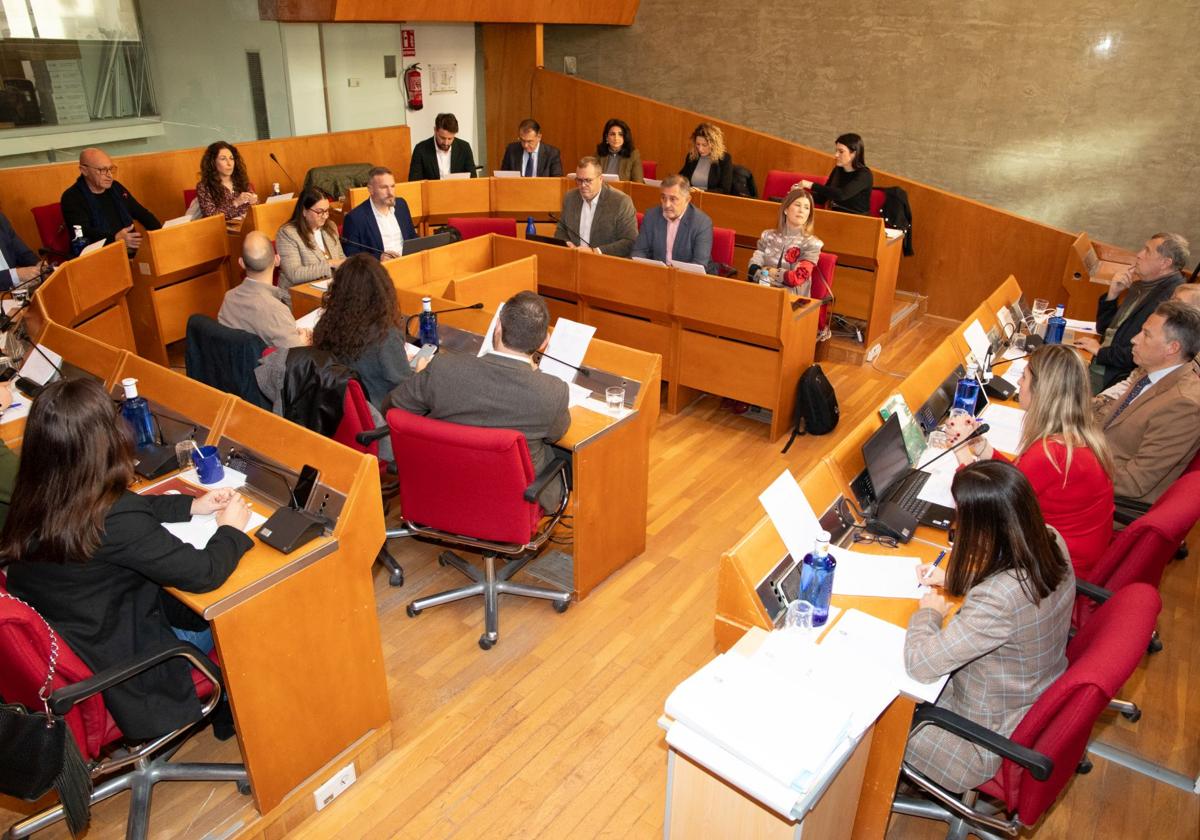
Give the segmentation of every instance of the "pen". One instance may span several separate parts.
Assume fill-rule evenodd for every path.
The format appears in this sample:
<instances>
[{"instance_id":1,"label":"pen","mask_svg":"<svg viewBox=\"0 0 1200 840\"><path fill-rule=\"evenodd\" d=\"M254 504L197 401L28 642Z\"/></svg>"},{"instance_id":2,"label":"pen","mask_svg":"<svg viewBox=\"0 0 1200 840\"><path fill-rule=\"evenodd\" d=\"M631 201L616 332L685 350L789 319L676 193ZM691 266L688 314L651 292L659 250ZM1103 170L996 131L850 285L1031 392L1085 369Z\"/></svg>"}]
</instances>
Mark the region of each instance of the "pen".
<instances>
[{"instance_id":1,"label":"pen","mask_svg":"<svg viewBox=\"0 0 1200 840\"><path fill-rule=\"evenodd\" d=\"M924 576L924 579L928 579L932 572L932 569L938 567L946 555L948 553L944 549L939 552L939 554L932 564L929 570L927 570Z\"/></svg>"}]
</instances>

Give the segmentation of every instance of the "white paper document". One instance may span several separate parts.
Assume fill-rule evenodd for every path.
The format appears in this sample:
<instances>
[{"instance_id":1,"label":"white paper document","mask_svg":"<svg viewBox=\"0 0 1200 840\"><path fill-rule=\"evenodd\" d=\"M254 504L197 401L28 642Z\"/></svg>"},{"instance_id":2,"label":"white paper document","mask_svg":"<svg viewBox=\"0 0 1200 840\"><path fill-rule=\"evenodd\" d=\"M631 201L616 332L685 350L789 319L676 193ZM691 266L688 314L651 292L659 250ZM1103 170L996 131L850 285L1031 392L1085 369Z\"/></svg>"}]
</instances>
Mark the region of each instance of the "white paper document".
<instances>
[{"instance_id":1,"label":"white paper document","mask_svg":"<svg viewBox=\"0 0 1200 840\"><path fill-rule=\"evenodd\" d=\"M193 220L191 216L185 215L171 219L170 219L162 223L162 228L167 228L189 222Z\"/></svg>"},{"instance_id":2,"label":"white paper document","mask_svg":"<svg viewBox=\"0 0 1200 840\"><path fill-rule=\"evenodd\" d=\"M318 307L300 318L296 319L296 324L297 328L306 329L313 329L316 325L323 313L323 308Z\"/></svg>"},{"instance_id":3,"label":"white paper document","mask_svg":"<svg viewBox=\"0 0 1200 840\"><path fill-rule=\"evenodd\" d=\"M658 188L661 187L662 182L661 179L657 179L645 178L644 183L649 186Z\"/></svg>"},{"instance_id":4,"label":"white paper document","mask_svg":"<svg viewBox=\"0 0 1200 840\"><path fill-rule=\"evenodd\" d=\"M947 450L927 448L920 458L923 462L919 468L930 476L917 494L919 499L951 508L956 507L950 489L959 465L957 458L951 453L938 458Z\"/></svg>"},{"instance_id":5,"label":"white paper document","mask_svg":"<svg viewBox=\"0 0 1200 840\"><path fill-rule=\"evenodd\" d=\"M790 471L786 470L758 497L775 528L794 560L799 561L812 550L817 533L821 530L818 518ZM835 573L835 588L837 578Z\"/></svg>"},{"instance_id":6,"label":"white paper document","mask_svg":"<svg viewBox=\"0 0 1200 840\"><path fill-rule=\"evenodd\" d=\"M521 172L508 170L497 170L492 173L494 178L517 178L522 177Z\"/></svg>"},{"instance_id":7,"label":"white paper document","mask_svg":"<svg viewBox=\"0 0 1200 840\"><path fill-rule=\"evenodd\" d=\"M439 176L441 180L466 180L471 178L471 172L461 172L459 173L450 173Z\"/></svg>"},{"instance_id":8,"label":"white paper document","mask_svg":"<svg viewBox=\"0 0 1200 840\"><path fill-rule=\"evenodd\" d=\"M707 273L705 266L697 263L688 262L674 261L671 265L672 268L689 273L703 275Z\"/></svg>"},{"instance_id":9,"label":"white paper document","mask_svg":"<svg viewBox=\"0 0 1200 840\"><path fill-rule=\"evenodd\" d=\"M325 279L323 280L315 281L310 284L312 288L321 291L326 291L330 288L331 279Z\"/></svg>"},{"instance_id":10,"label":"white paper document","mask_svg":"<svg viewBox=\"0 0 1200 840\"><path fill-rule=\"evenodd\" d=\"M279 202L291 200L294 196L294 192L289 192L278 195L272 195L266 198L265 203L269 204Z\"/></svg>"},{"instance_id":11,"label":"white paper document","mask_svg":"<svg viewBox=\"0 0 1200 840\"><path fill-rule=\"evenodd\" d=\"M1082 332L1097 333L1096 321L1088 321L1066 318L1066 329Z\"/></svg>"},{"instance_id":12,"label":"white paper document","mask_svg":"<svg viewBox=\"0 0 1200 840\"><path fill-rule=\"evenodd\" d=\"M830 553L837 562L833 580L833 595L844 595L895 598L920 598L924 590L917 582L916 571L920 561L915 557L884 554L871 554L830 546Z\"/></svg>"},{"instance_id":13,"label":"white paper document","mask_svg":"<svg viewBox=\"0 0 1200 840\"><path fill-rule=\"evenodd\" d=\"M215 514L193 515L188 522L162 523L164 528L183 541L199 549L203 549L218 529ZM250 534L266 521L266 517L251 510L249 519L243 531Z\"/></svg>"},{"instance_id":14,"label":"white paper document","mask_svg":"<svg viewBox=\"0 0 1200 840\"><path fill-rule=\"evenodd\" d=\"M596 328L561 317L555 323L547 348L539 364L540 370L569 384L573 382L577 373L577 368L583 364L583 360Z\"/></svg>"},{"instance_id":15,"label":"white paper document","mask_svg":"<svg viewBox=\"0 0 1200 840\"><path fill-rule=\"evenodd\" d=\"M1019 446L1025 411L1019 408L992 403L980 414L980 418L990 426L987 438L995 450L1012 455L1019 454Z\"/></svg>"},{"instance_id":16,"label":"white paper document","mask_svg":"<svg viewBox=\"0 0 1200 840\"><path fill-rule=\"evenodd\" d=\"M649 264L661 267L666 267L666 263L662 261L648 258L632 256L632 261L647 264Z\"/></svg>"},{"instance_id":17,"label":"white paper document","mask_svg":"<svg viewBox=\"0 0 1200 840\"><path fill-rule=\"evenodd\" d=\"M106 244L105 240L101 239L91 243L82 249L79 256L84 256L99 250L107 245Z\"/></svg>"},{"instance_id":18,"label":"white paper document","mask_svg":"<svg viewBox=\"0 0 1200 840\"><path fill-rule=\"evenodd\" d=\"M976 319L971 322L964 331L964 338L976 360L981 366L986 364L990 347L990 343L986 333L979 321Z\"/></svg>"},{"instance_id":19,"label":"white paper document","mask_svg":"<svg viewBox=\"0 0 1200 840\"><path fill-rule=\"evenodd\" d=\"M493 337L495 329L499 321L500 314L504 304L500 303L497 308L489 325L483 337L477 356L481 358L495 349Z\"/></svg>"},{"instance_id":20,"label":"white paper document","mask_svg":"<svg viewBox=\"0 0 1200 840\"><path fill-rule=\"evenodd\" d=\"M906 629L857 610L848 610L828 633L820 646L825 652L845 662L854 663L860 670L875 670L886 677L899 692L913 699L928 702L936 701L948 678L948 674L931 684L920 683L908 676L904 661L904 647Z\"/></svg>"},{"instance_id":21,"label":"white paper document","mask_svg":"<svg viewBox=\"0 0 1200 840\"><path fill-rule=\"evenodd\" d=\"M45 385L56 375L61 367L62 361L61 355L45 346L39 344L30 348L18 374L40 385Z\"/></svg>"}]
</instances>

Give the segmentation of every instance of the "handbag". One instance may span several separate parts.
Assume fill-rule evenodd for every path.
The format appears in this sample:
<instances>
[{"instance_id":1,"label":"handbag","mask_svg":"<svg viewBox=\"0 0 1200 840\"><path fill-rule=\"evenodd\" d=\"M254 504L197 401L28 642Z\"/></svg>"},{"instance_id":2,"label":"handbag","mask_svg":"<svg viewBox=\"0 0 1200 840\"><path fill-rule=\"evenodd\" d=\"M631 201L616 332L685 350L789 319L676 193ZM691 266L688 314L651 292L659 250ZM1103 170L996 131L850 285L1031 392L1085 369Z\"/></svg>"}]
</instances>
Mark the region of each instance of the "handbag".
<instances>
[{"instance_id":1,"label":"handbag","mask_svg":"<svg viewBox=\"0 0 1200 840\"><path fill-rule=\"evenodd\" d=\"M87 827L90 818L91 776L64 718L50 712L49 699L58 657L58 640L53 630L43 618L50 640L50 659L46 679L38 693L43 705L43 711L31 710L20 704L0 704L0 792L29 801L36 801L53 787L58 793L67 825L74 837ZM0 596L22 604L41 617L32 607L9 593L0 591Z\"/></svg>"}]
</instances>

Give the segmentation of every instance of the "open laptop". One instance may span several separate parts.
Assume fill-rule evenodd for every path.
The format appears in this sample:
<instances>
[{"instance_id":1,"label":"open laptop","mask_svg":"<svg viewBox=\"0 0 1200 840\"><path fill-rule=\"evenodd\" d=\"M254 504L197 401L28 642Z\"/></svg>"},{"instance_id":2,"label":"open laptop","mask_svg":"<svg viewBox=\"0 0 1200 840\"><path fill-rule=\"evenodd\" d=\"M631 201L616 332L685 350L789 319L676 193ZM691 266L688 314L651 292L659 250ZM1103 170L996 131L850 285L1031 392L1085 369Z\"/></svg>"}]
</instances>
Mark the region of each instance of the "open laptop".
<instances>
[{"instance_id":1,"label":"open laptop","mask_svg":"<svg viewBox=\"0 0 1200 840\"><path fill-rule=\"evenodd\" d=\"M407 240L403 244L403 255L407 256L427 250L451 244L457 240L453 233L445 232Z\"/></svg>"},{"instance_id":2,"label":"open laptop","mask_svg":"<svg viewBox=\"0 0 1200 840\"><path fill-rule=\"evenodd\" d=\"M907 511L920 523L945 530L949 528L954 516L953 508L919 499L918 494L930 476L924 472L911 469L898 414L892 414L879 430L862 445L862 452L875 499L876 509L889 502Z\"/></svg>"}]
</instances>

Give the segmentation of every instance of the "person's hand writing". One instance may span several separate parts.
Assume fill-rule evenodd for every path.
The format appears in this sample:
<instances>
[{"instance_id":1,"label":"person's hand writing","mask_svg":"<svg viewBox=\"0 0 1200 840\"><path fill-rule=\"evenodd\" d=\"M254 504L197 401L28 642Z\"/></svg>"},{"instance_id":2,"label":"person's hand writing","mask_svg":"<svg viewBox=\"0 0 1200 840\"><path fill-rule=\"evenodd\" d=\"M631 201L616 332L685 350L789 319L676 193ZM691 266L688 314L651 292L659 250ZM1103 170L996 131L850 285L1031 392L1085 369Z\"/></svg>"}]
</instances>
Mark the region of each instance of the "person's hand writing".
<instances>
[{"instance_id":1,"label":"person's hand writing","mask_svg":"<svg viewBox=\"0 0 1200 840\"><path fill-rule=\"evenodd\" d=\"M231 498L223 509L219 510L216 515L216 521L219 526L229 525L243 531L249 519L250 509L243 497L239 494L233 493Z\"/></svg>"},{"instance_id":2,"label":"person's hand writing","mask_svg":"<svg viewBox=\"0 0 1200 840\"><path fill-rule=\"evenodd\" d=\"M209 491L201 496L194 499L190 508L192 515L201 515L213 513L223 509L228 505L235 494L231 488L219 488Z\"/></svg>"},{"instance_id":3,"label":"person's hand writing","mask_svg":"<svg viewBox=\"0 0 1200 840\"><path fill-rule=\"evenodd\" d=\"M142 236L132 224L117 232L114 238L123 241L129 250L136 250L140 247Z\"/></svg>"},{"instance_id":4,"label":"person's hand writing","mask_svg":"<svg viewBox=\"0 0 1200 840\"><path fill-rule=\"evenodd\" d=\"M935 566L932 564L918 564L916 571L917 578L920 585L940 587L944 585L945 577L945 569L939 566Z\"/></svg>"},{"instance_id":5,"label":"person's hand writing","mask_svg":"<svg viewBox=\"0 0 1200 840\"><path fill-rule=\"evenodd\" d=\"M1077 336L1073 343L1075 347L1094 355L1100 350L1100 342L1096 337L1090 336Z\"/></svg>"},{"instance_id":6,"label":"person's hand writing","mask_svg":"<svg viewBox=\"0 0 1200 840\"><path fill-rule=\"evenodd\" d=\"M11 383L0 383L0 413L6 411L11 405L13 401L13 395Z\"/></svg>"},{"instance_id":7,"label":"person's hand writing","mask_svg":"<svg viewBox=\"0 0 1200 840\"><path fill-rule=\"evenodd\" d=\"M948 611L949 607L946 598L938 592L931 590L922 597L919 602L919 608L924 609L932 609L939 613L940 616L944 617Z\"/></svg>"}]
</instances>

